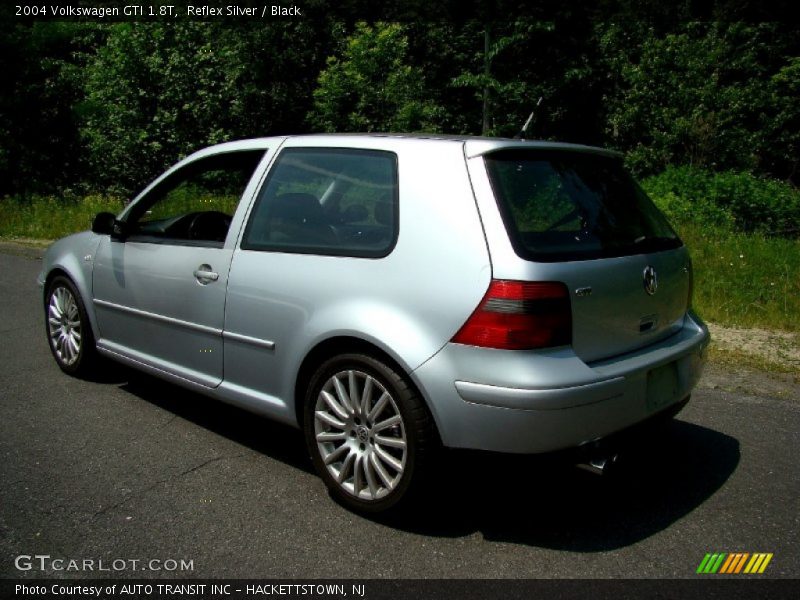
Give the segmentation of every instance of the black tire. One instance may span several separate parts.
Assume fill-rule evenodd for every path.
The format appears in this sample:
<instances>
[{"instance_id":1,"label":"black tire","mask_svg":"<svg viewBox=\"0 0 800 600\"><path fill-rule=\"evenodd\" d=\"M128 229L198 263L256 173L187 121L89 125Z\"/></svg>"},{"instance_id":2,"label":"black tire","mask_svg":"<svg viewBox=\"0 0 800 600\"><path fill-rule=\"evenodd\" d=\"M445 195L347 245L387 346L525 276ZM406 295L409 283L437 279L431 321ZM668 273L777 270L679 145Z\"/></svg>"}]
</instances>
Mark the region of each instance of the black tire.
<instances>
[{"instance_id":1,"label":"black tire","mask_svg":"<svg viewBox=\"0 0 800 600\"><path fill-rule=\"evenodd\" d=\"M64 276L55 276L49 283L44 299L45 330L47 335L48 345L59 368L66 373L78 377L85 377L94 373L98 359L95 338L81 297L76 287L71 280ZM69 334L66 330L70 332L77 331L79 335L79 345L77 351L73 351L72 346L65 348L66 338ZM58 304L63 302L68 296L74 303L75 309L71 311L68 300L62 315L57 315ZM65 334L56 338L58 332L54 330L55 322L51 323L51 319L58 319L62 322L60 332ZM55 310L51 306L54 296L58 296Z\"/></svg>"},{"instance_id":2,"label":"black tire","mask_svg":"<svg viewBox=\"0 0 800 600\"><path fill-rule=\"evenodd\" d=\"M308 449L315 468L334 497L348 508L359 512L376 513L408 505L412 498L419 496L437 439L432 419L424 402L403 374L383 362L365 354L343 354L327 360L313 374L306 389L304 409L304 430ZM348 401L353 393L353 385L362 403L358 409L355 402L348 411L335 389L334 376L341 381L346 379ZM323 396L323 390L333 395L341 414L334 411ZM320 420L318 408L339 423L342 427ZM364 405L364 393L369 377L371 392ZM318 434L341 439L318 441ZM334 462L326 464L325 458L337 458ZM393 468L393 464L402 464L399 472ZM354 456L348 470L346 466L352 454ZM390 396L382 404L384 392ZM344 470L344 481L337 480ZM404 448L396 447L402 440Z\"/></svg>"}]
</instances>

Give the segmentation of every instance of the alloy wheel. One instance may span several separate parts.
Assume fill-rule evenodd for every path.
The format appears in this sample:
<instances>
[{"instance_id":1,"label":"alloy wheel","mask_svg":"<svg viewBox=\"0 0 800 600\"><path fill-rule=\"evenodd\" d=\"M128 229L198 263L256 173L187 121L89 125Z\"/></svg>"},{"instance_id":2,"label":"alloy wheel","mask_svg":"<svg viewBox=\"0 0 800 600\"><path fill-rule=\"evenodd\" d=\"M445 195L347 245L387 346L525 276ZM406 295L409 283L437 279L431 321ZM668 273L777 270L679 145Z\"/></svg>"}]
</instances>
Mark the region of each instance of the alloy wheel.
<instances>
[{"instance_id":1,"label":"alloy wheel","mask_svg":"<svg viewBox=\"0 0 800 600\"><path fill-rule=\"evenodd\" d=\"M76 299L68 288L60 285L53 289L49 299L47 313L48 331L52 348L59 361L66 366L71 366L79 359L82 341L82 325Z\"/></svg>"},{"instance_id":2,"label":"alloy wheel","mask_svg":"<svg viewBox=\"0 0 800 600\"><path fill-rule=\"evenodd\" d=\"M373 376L359 370L349 369L334 373L319 390L314 411L314 433L320 456L328 472L339 487L352 496L361 500L374 501L384 498L396 488L406 468L408 445L404 421L395 400L385 386Z\"/></svg>"}]
</instances>

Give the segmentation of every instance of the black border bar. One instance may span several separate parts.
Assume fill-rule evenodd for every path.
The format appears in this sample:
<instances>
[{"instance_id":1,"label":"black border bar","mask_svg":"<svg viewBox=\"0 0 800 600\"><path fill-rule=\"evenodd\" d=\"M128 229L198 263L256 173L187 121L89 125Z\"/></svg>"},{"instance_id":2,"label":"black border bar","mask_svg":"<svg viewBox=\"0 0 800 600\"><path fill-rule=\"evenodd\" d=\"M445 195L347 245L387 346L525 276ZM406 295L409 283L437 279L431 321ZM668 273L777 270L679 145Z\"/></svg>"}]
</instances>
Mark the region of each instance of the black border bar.
<instances>
[{"instance_id":1,"label":"black border bar","mask_svg":"<svg viewBox=\"0 0 800 600\"><path fill-rule=\"evenodd\" d=\"M107 600L112 598L166 600L207 598L235 600L261 598L300 598L319 600L363 599L368 600L395 600L429 598L444 600L490 600L496 598L507 600L626 600L630 598L645 598L655 600L750 600L764 598L780 600L797 597L798 579L765 579L747 576L730 577L709 575L691 579L669 580L498 580L392 580L388 579L334 580L148 579L5 579L0 584L0 598L44 598L58 600L96 598Z\"/></svg>"}]
</instances>

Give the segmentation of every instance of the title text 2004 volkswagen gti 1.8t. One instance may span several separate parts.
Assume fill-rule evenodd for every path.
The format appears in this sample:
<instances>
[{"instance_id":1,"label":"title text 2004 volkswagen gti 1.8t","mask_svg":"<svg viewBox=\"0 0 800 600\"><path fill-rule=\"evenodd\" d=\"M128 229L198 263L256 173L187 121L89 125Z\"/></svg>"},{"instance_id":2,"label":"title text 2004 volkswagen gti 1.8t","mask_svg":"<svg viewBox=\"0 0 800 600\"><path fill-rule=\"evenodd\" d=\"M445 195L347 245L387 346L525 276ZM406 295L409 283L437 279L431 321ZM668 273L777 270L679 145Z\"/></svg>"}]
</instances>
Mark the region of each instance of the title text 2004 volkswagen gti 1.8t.
<instances>
[{"instance_id":1,"label":"title text 2004 volkswagen gti 1.8t","mask_svg":"<svg viewBox=\"0 0 800 600\"><path fill-rule=\"evenodd\" d=\"M709 332L691 309L692 269L688 252L667 221L622 167L620 156L602 149L566 144L496 139L377 135L318 135L247 140L214 146L187 157L151 184L118 215L98 214L91 230L59 240L47 250L42 273L46 332L53 355L63 372L83 376L104 356L303 429L314 466L334 495L354 509L379 512L418 492L434 447L470 448L513 453L536 453L581 446L658 415L674 413L686 402L701 373Z\"/></svg>"}]
</instances>

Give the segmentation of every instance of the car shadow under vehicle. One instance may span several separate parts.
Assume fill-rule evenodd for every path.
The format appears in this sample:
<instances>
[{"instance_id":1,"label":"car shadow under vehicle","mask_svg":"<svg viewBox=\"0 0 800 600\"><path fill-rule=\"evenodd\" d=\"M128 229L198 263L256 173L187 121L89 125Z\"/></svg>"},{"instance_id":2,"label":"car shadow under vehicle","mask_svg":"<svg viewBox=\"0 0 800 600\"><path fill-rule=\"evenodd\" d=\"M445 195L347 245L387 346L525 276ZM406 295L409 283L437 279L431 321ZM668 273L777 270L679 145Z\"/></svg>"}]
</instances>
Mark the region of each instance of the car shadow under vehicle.
<instances>
[{"instance_id":1,"label":"car shadow under vehicle","mask_svg":"<svg viewBox=\"0 0 800 600\"><path fill-rule=\"evenodd\" d=\"M605 551L634 544L657 533L700 506L724 484L736 469L740 459L739 442L735 439L718 431L676 419L625 441L618 449L618 459L613 468L601 476L569 465L563 456L512 456L466 451L452 452L444 458L430 496L437 500L425 504L425 509L388 518L385 524L419 534L438 536L460 536L479 531L489 540L584 552Z\"/></svg>"},{"instance_id":2,"label":"car shadow under vehicle","mask_svg":"<svg viewBox=\"0 0 800 600\"><path fill-rule=\"evenodd\" d=\"M258 416L239 408L120 365L119 374L125 381L117 381L121 389L203 428L225 437L254 451L268 456L308 473L313 473L313 467L306 451L302 434L296 429L269 419Z\"/></svg>"},{"instance_id":3,"label":"car shadow under vehicle","mask_svg":"<svg viewBox=\"0 0 800 600\"><path fill-rule=\"evenodd\" d=\"M740 460L739 442L726 434L678 419L673 419L625 440L617 449L620 457L610 472L599 475L576 468L567 455L537 456L514 456L475 451L445 451L437 458L434 473L420 497L406 510L386 515L363 516L378 524L421 535L441 537L463 537L480 531L486 540L581 552L605 551L630 545L656 534L699 507L730 479ZM124 367L117 374L126 380L120 388L146 401L239 444L308 473L314 472L300 431Z\"/></svg>"}]
</instances>

